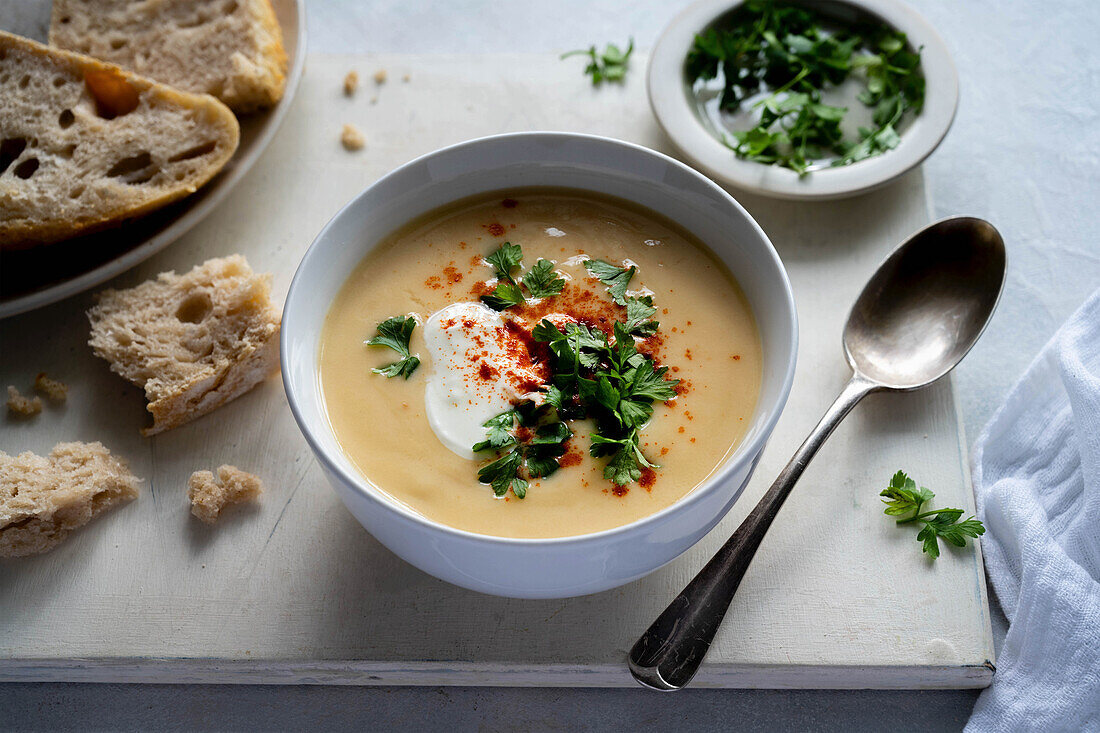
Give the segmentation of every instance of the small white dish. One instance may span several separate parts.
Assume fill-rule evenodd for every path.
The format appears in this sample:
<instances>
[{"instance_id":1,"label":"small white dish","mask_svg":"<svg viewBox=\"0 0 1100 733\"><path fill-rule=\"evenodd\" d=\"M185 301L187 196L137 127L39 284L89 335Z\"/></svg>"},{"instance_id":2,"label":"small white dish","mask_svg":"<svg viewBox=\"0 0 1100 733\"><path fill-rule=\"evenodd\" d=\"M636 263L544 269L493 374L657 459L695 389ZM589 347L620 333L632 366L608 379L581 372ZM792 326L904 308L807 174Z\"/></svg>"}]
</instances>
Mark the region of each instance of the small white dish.
<instances>
[{"instance_id":1,"label":"small white dish","mask_svg":"<svg viewBox=\"0 0 1100 733\"><path fill-rule=\"evenodd\" d=\"M835 6L869 15L906 34L912 47L921 49L921 63L927 86L924 108L904 129L899 146L881 155L846 166L814 170L802 178L793 170L740 159L705 127L697 111L690 84L685 78L684 63L696 35L742 3L735 0L701 0L678 15L663 32L651 54L647 74L647 86L650 103L658 122L675 145L694 166L716 180L752 193L792 200L825 200L857 195L885 185L921 163L939 145L953 122L958 100L958 76L946 44L927 21L900 0L836 0L826 3L792 0L810 7Z\"/></svg>"},{"instance_id":2,"label":"small white dish","mask_svg":"<svg viewBox=\"0 0 1100 733\"><path fill-rule=\"evenodd\" d=\"M0 292L0 319L43 307L96 286L137 265L171 244L201 221L226 198L260 157L276 133L292 104L303 72L306 52L306 25L305 0L273 0L272 5L281 28L288 61L287 81L283 97L273 108L240 118L240 146L224 169L200 190L181 200L117 228L40 248L4 255L4 267L19 268L20 276L12 292ZM22 276L23 271L29 272L26 280Z\"/></svg>"},{"instance_id":3,"label":"small white dish","mask_svg":"<svg viewBox=\"0 0 1100 733\"><path fill-rule=\"evenodd\" d=\"M445 581L489 594L527 598L570 597L609 589L646 575L684 552L713 528L739 497L785 404L792 383L797 349L797 321L791 288L780 259L762 229L728 193L691 168L664 155L636 145L607 138L569 133L537 132L493 136L455 145L418 158L381 178L343 208L322 230L303 258L290 287L284 308L281 340L283 381L294 416L326 475L348 508L370 533L404 560ZM327 417L319 379L319 357L322 326L334 297L361 259L388 235L410 221L437 208L480 193L533 186L545 186L587 190L631 200L681 224L702 241L731 269L753 308L761 336L764 359L761 391L747 434L738 448L704 483L672 506L628 525L588 535L546 539L516 539L482 535L445 526L420 515L373 486L342 452Z\"/></svg>"}]
</instances>

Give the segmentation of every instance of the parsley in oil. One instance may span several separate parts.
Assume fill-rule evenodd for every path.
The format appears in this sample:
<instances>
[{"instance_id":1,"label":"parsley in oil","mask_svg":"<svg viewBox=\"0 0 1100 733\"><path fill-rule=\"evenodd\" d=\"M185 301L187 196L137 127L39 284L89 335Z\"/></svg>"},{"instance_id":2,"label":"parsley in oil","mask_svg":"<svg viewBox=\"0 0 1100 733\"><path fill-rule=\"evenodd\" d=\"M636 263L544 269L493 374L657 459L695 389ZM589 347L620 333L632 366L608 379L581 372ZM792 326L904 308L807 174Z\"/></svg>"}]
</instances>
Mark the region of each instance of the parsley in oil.
<instances>
[{"instance_id":1,"label":"parsley in oil","mask_svg":"<svg viewBox=\"0 0 1100 733\"><path fill-rule=\"evenodd\" d=\"M733 132L722 140L739 158L785 167L805 176L818 162L831 157L833 166L847 165L882 153L900 144L897 127L906 115L918 115L924 102L925 82L921 73L919 52L908 49L906 35L886 26L831 27L820 14L808 8L783 5L769 0L749 0L720 25L699 32L685 62L685 72L690 83L722 78L719 108L727 113L743 110L749 98L771 89L770 95L751 106L759 111L759 121L751 128ZM858 78L864 86L857 100L872 110L872 126L858 129L858 139L847 139L840 126L849 109L823 103L822 92L845 82L850 77Z\"/></svg>"}]
</instances>

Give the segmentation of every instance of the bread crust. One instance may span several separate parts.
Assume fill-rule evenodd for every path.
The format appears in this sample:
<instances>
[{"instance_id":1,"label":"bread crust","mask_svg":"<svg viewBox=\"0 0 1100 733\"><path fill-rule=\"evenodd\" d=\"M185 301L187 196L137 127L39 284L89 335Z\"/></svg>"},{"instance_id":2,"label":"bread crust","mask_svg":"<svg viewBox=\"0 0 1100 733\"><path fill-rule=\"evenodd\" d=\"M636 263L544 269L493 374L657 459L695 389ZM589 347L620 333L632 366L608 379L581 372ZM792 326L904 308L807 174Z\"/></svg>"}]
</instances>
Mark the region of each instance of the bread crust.
<instances>
[{"instance_id":1,"label":"bread crust","mask_svg":"<svg viewBox=\"0 0 1100 733\"><path fill-rule=\"evenodd\" d=\"M271 0L159 0L137 4L114 0L53 0L49 37L51 45L95 56L173 86L197 93L211 93L239 114L251 113L275 105L284 95L288 62L281 30Z\"/></svg>"},{"instance_id":2,"label":"bread crust","mask_svg":"<svg viewBox=\"0 0 1100 733\"><path fill-rule=\"evenodd\" d=\"M18 116L14 101L0 99L0 137L36 141L33 157L46 166L56 166L57 171L44 170L66 181L71 173L72 157L65 159L63 142L70 148L119 137L115 145L121 158L151 141L136 138L134 123L128 123L124 134L112 123L140 113L150 115L152 127L169 111L213 139L213 149L193 158L171 161L171 150L155 151L162 161L151 163L160 166L152 185L139 189L119 178L88 173L79 181L96 187L86 202L77 199L63 218L53 218L69 204L63 200L56 210L40 203L49 195L60 201L67 195L64 191L37 192L36 171L26 180L14 174L19 162L33 156L30 146L0 174L0 250L24 249L97 231L153 211L193 193L212 178L229 162L239 143L240 129L236 118L226 106L213 97L180 91L92 58L51 48L0 30L0 69L14 69L16 61L27 61L42 73L82 89L77 98L71 94L63 113L76 114L68 129L48 127ZM97 72L121 79L137 93L139 107L128 114L105 120L91 111L98 103L87 87L88 74ZM0 87L5 94L19 94L19 87L14 80ZM79 143L70 142L80 133ZM48 98L41 103L53 105ZM149 130L150 140L156 131Z\"/></svg>"}]
</instances>

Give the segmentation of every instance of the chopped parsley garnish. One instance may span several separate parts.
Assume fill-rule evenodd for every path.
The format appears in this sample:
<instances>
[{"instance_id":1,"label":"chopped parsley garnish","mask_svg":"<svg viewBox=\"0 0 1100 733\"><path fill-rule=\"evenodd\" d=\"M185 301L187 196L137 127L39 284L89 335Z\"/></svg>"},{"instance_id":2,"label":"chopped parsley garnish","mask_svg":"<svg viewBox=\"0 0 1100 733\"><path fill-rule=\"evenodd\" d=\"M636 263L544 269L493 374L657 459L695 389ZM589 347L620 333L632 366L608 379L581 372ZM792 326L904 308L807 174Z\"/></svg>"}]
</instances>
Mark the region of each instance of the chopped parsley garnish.
<instances>
[{"instance_id":1,"label":"chopped parsley garnish","mask_svg":"<svg viewBox=\"0 0 1100 733\"><path fill-rule=\"evenodd\" d=\"M498 283L491 294L481 296L481 300L492 309L500 311L513 306L525 303L527 298L539 299L561 294L566 281L554 270L554 263L540 258L518 283L511 273L521 266L523 256L521 247L505 241L501 247L486 257L486 261L493 266Z\"/></svg>"},{"instance_id":2,"label":"chopped parsley garnish","mask_svg":"<svg viewBox=\"0 0 1100 733\"><path fill-rule=\"evenodd\" d=\"M411 317L407 316L398 316L386 320L378 325L376 336L364 343L369 346L384 346L397 352L402 358L398 361L382 367L372 369L373 373L381 374L389 378L400 376L408 379L420 364L419 356L411 354L409 348L410 339L417 322Z\"/></svg>"},{"instance_id":3,"label":"chopped parsley garnish","mask_svg":"<svg viewBox=\"0 0 1100 733\"><path fill-rule=\"evenodd\" d=\"M590 60L583 72L591 76L593 85L598 86L604 81L620 82L624 79L630 57L634 49L634 43L632 37L625 51L616 45L608 43L602 53L597 52L597 47L594 45L587 49L579 49L562 54L561 59L567 58L578 55L588 56Z\"/></svg>"},{"instance_id":4,"label":"chopped parsley garnish","mask_svg":"<svg viewBox=\"0 0 1100 733\"><path fill-rule=\"evenodd\" d=\"M923 525L916 538L923 543L923 551L934 559L940 556L938 540L942 539L955 546L965 547L967 538L975 538L986 533L982 522L972 517L959 521L964 513L961 509L947 508L921 512L921 508L936 495L929 489L917 486L915 481L899 470L892 477L888 487L880 493L887 507L884 511L886 515L902 517L896 521L898 525L920 521Z\"/></svg>"},{"instance_id":5,"label":"chopped parsley garnish","mask_svg":"<svg viewBox=\"0 0 1100 733\"><path fill-rule=\"evenodd\" d=\"M638 269L633 266L626 268L621 268L602 260L587 260L584 264L590 273L604 284L615 303L622 305L627 305L626 298L626 292L630 281Z\"/></svg>"},{"instance_id":6,"label":"chopped parsley garnish","mask_svg":"<svg viewBox=\"0 0 1100 733\"><path fill-rule=\"evenodd\" d=\"M550 477L559 467L572 433L567 421L588 418L596 423L589 450L592 457L607 457L603 476L619 489L642 478L644 470L660 468L641 451L640 433L654 413L653 403L674 399L679 381L667 379L668 368L656 365L651 357L638 352L636 339L655 335L659 326L652 296L627 297L627 289L638 268L617 266L602 260L587 260L584 264L589 273L605 285L612 300L625 309L625 318L613 324L612 336L578 322L568 322L563 332L549 318L537 322L531 336L548 347L552 381L542 386L540 401L526 399L483 423L487 436L472 446L474 454L493 452L494 457L478 469L478 480L490 486L498 498L511 494L523 500L532 479ZM493 292L481 299L495 310L561 294L566 282L549 260L540 259L522 276L523 248L506 242L485 258L498 281ZM408 379L420 364L419 356L410 353L410 341L417 322L410 316L397 316L378 324L376 335L365 344L390 348L401 356L398 361L372 370L389 378L402 376Z\"/></svg>"},{"instance_id":7,"label":"chopped parsley garnish","mask_svg":"<svg viewBox=\"0 0 1100 733\"><path fill-rule=\"evenodd\" d=\"M643 468L659 468L644 456L640 448L640 430L653 414L653 402L673 399L678 381L666 379L667 367L656 367L650 358L637 352L635 340L622 322L614 325L614 343L609 342L604 332L574 323L566 324L564 332L544 318L533 331L534 339L548 343L552 353L553 385L548 389L546 401L559 405L558 410L573 418L590 417L596 421L597 432L591 436L590 454L610 457L603 476L616 485L623 486L639 479Z\"/></svg>"},{"instance_id":8,"label":"chopped parsley garnish","mask_svg":"<svg viewBox=\"0 0 1100 733\"><path fill-rule=\"evenodd\" d=\"M497 415L483 424L487 431L487 439L474 445L471 450L478 452L489 450L504 451L496 458L478 471L479 482L490 484L496 497L504 497L510 489L517 498L524 499L529 485L527 478L548 477L559 468L559 460L572 433L568 426L557 418L556 412L548 405L538 406L532 401L525 401L512 410ZM517 421L528 437L521 441L516 431Z\"/></svg>"},{"instance_id":9,"label":"chopped parsley garnish","mask_svg":"<svg viewBox=\"0 0 1100 733\"><path fill-rule=\"evenodd\" d=\"M747 99L762 91L771 90L771 94L752 106L760 111L760 121L750 129L733 132L724 141L740 158L787 167L805 176L814 162L833 156L832 166L848 165L896 147L901 142L896 127L908 111L918 115L924 102L925 81L920 71L920 53L909 50L906 35L886 26L824 27L822 15L808 8L776 4L770 0L749 0L718 27L712 27L698 34L686 60L686 76L691 83L723 77L719 108L726 113L742 110ZM840 125L849 109L822 103L822 90L840 85L853 74L865 83L857 100L873 109L873 127L859 127L859 140L845 139Z\"/></svg>"}]
</instances>

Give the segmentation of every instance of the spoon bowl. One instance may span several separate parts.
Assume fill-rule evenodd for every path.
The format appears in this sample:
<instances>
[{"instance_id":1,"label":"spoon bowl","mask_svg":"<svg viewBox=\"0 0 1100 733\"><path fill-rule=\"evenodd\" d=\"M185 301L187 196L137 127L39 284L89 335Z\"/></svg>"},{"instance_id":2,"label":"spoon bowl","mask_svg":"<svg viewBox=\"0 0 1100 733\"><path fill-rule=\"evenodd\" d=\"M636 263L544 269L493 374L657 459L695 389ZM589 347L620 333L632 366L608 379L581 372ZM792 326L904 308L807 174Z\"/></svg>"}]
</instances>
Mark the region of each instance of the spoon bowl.
<instances>
[{"instance_id":1,"label":"spoon bowl","mask_svg":"<svg viewBox=\"0 0 1100 733\"><path fill-rule=\"evenodd\" d=\"M887 257L860 294L850 313L843 339L846 357L855 372L877 383L882 388L911 391L938 379L957 365L981 335L999 298L1004 281L1006 254L1002 238L992 224L975 218L959 217L936 222L914 235Z\"/></svg>"},{"instance_id":2,"label":"spoon bowl","mask_svg":"<svg viewBox=\"0 0 1100 733\"><path fill-rule=\"evenodd\" d=\"M1006 260L1004 242L994 226L977 218L957 217L932 224L906 240L887 257L867 283L850 312L843 336L844 351L854 374L830 408L735 533L637 641L628 655L631 674L644 686L663 691L681 690L693 677L706 654L735 593L767 531L803 471L832 431L860 400L872 391L908 391L929 385L951 371L978 340L996 307L1004 283Z\"/></svg>"}]
</instances>

